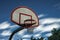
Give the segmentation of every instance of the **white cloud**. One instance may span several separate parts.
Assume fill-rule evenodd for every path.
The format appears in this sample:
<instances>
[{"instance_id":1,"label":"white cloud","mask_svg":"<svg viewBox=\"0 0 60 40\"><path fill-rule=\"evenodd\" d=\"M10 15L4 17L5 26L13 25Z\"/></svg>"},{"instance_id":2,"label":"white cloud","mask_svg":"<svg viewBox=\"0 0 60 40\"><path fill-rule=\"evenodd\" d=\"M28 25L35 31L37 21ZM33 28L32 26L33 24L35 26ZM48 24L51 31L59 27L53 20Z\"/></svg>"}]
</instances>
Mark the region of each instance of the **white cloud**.
<instances>
[{"instance_id":1,"label":"white cloud","mask_svg":"<svg viewBox=\"0 0 60 40\"><path fill-rule=\"evenodd\" d=\"M47 18L39 20L40 24L49 24L57 22L60 22L60 19L58 18Z\"/></svg>"},{"instance_id":2,"label":"white cloud","mask_svg":"<svg viewBox=\"0 0 60 40\"><path fill-rule=\"evenodd\" d=\"M37 17L40 18L46 16L43 14L41 14Z\"/></svg>"},{"instance_id":3,"label":"white cloud","mask_svg":"<svg viewBox=\"0 0 60 40\"><path fill-rule=\"evenodd\" d=\"M53 30L53 28L59 28L59 25L57 24L51 24L53 25L49 25L45 27L42 26L42 25L38 27L37 26L34 30L35 33L40 31L41 32L34 35L32 36L38 37L42 37L40 35L42 34L40 33L48 32ZM49 33L44 35L45 36L47 36L48 37L52 35L53 34Z\"/></svg>"},{"instance_id":4,"label":"white cloud","mask_svg":"<svg viewBox=\"0 0 60 40\"><path fill-rule=\"evenodd\" d=\"M41 34L36 34L32 36L35 38L41 37Z\"/></svg>"},{"instance_id":5,"label":"white cloud","mask_svg":"<svg viewBox=\"0 0 60 40\"><path fill-rule=\"evenodd\" d=\"M8 31L6 30L1 33L2 36L7 36L11 35L11 31Z\"/></svg>"},{"instance_id":6,"label":"white cloud","mask_svg":"<svg viewBox=\"0 0 60 40\"><path fill-rule=\"evenodd\" d=\"M22 39L25 40L31 40L29 39Z\"/></svg>"},{"instance_id":7,"label":"white cloud","mask_svg":"<svg viewBox=\"0 0 60 40\"><path fill-rule=\"evenodd\" d=\"M34 36L38 36L38 35L41 35L41 33L47 32L53 30L53 28L57 28L58 29L60 25L56 23L60 22L60 19L59 18L44 18L44 19L41 19L39 20L40 22L39 23L40 23L40 25L34 29L34 33L40 32L38 34L35 34ZM17 25L12 25L12 26L10 26L10 23L7 22L4 22L0 24L0 29L12 28L12 27L16 27ZM20 35L21 37L23 36L23 37L27 37L32 35L26 35L24 33L26 33L27 29L24 29L18 32L18 35ZM10 31L4 31L1 33L1 35L6 36L10 35L11 33ZM40 17L44 17L45 15L42 14L42 15L37 16L40 18ZM49 34L46 34L46 36L51 36L50 32ZM46 26L44 26L45 24L51 24ZM29 34L27 33L27 34ZM53 23L53 24L52 23ZM24 36L23 35L24 35Z\"/></svg>"},{"instance_id":8,"label":"white cloud","mask_svg":"<svg viewBox=\"0 0 60 40\"><path fill-rule=\"evenodd\" d=\"M60 22L60 19L58 18L43 18L45 19L40 19L40 23L39 21L40 25L34 29L34 33L40 32L39 33L34 35L37 36L39 35L37 34L40 34L46 32L52 31L54 27L55 28L58 29L60 25L56 23ZM48 34L44 34L49 37L50 36L53 34L49 33ZM20 35L24 33L23 31L25 30L21 31L20 30ZM49 25L43 26L46 24L51 24ZM21 34L21 32L22 32L22 33Z\"/></svg>"},{"instance_id":9,"label":"white cloud","mask_svg":"<svg viewBox=\"0 0 60 40\"><path fill-rule=\"evenodd\" d=\"M37 32L37 31L46 32L46 31L50 31L53 30L53 28L59 28L60 25L54 22L60 22L60 19L50 18L48 19L46 18L46 20L45 19L42 19L42 21L40 22L40 25L34 29L35 32ZM45 24L51 24L51 25L44 26ZM53 24L51 24L52 22ZM52 20L52 21L51 20ZM51 21L51 22L50 21Z\"/></svg>"},{"instance_id":10,"label":"white cloud","mask_svg":"<svg viewBox=\"0 0 60 40\"><path fill-rule=\"evenodd\" d=\"M52 36L52 33L49 33L43 36L49 37Z\"/></svg>"},{"instance_id":11,"label":"white cloud","mask_svg":"<svg viewBox=\"0 0 60 40\"><path fill-rule=\"evenodd\" d=\"M31 38L32 35L27 35L29 34L25 35L21 38Z\"/></svg>"},{"instance_id":12,"label":"white cloud","mask_svg":"<svg viewBox=\"0 0 60 40\"><path fill-rule=\"evenodd\" d=\"M51 24L53 25L46 26L43 31L52 31L54 27L55 28L57 28L55 29L59 28L60 25L55 24Z\"/></svg>"},{"instance_id":13,"label":"white cloud","mask_svg":"<svg viewBox=\"0 0 60 40\"><path fill-rule=\"evenodd\" d=\"M5 29L9 27L10 25L10 23L6 22L4 22L0 24L0 29Z\"/></svg>"},{"instance_id":14,"label":"white cloud","mask_svg":"<svg viewBox=\"0 0 60 40\"><path fill-rule=\"evenodd\" d=\"M18 25L12 25L11 27L11 24L5 21L6 22L0 23L0 29L4 29L11 28L18 27Z\"/></svg>"},{"instance_id":15,"label":"white cloud","mask_svg":"<svg viewBox=\"0 0 60 40\"><path fill-rule=\"evenodd\" d=\"M58 24L60 21L60 19L58 18L43 18L45 19L40 19L39 21L40 25L34 29L34 33L40 32L37 34L41 33L40 34L45 32L49 32L53 30L53 28L57 28L56 29L60 28L60 25ZM51 36L53 34L50 33L48 34L45 35L47 36ZM48 24L45 26L43 25ZM48 25L49 24L51 25Z\"/></svg>"}]
</instances>

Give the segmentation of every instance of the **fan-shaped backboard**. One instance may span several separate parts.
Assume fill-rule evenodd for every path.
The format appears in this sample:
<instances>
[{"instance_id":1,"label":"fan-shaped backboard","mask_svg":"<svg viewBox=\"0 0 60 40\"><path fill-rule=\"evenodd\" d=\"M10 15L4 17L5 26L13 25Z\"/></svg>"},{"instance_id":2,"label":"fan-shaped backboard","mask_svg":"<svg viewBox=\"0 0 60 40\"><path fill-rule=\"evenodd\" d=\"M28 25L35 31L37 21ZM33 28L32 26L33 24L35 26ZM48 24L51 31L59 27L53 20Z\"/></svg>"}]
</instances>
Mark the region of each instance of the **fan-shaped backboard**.
<instances>
[{"instance_id":1,"label":"fan-shaped backboard","mask_svg":"<svg viewBox=\"0 0 60 40\"><path fill-rule=\"evenodd\" d=\"M28 25L27 25L28 27L26 28L30 28L29 27L29 25L33 24L32 25L31 27L37 27L39 24L38 15L37 17L36 13L29 8L22 6L24 7L19 7L15 9L12 11L11 20L15 23L21 26L23 26L23 24L27 24L30 24ZM24 27L26 27L25 25Z\"/></svg>"}]
</instances>

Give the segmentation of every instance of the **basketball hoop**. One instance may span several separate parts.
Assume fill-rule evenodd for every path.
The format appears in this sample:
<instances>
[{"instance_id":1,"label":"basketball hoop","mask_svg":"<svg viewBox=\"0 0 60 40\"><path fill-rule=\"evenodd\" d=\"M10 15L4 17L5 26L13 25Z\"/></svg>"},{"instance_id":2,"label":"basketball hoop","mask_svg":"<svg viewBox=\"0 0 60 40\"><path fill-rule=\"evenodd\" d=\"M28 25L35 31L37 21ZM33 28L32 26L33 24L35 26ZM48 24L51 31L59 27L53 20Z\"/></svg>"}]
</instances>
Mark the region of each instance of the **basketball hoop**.
<instances>
[{"instance_id":1,"label":"basketball hoop","mask_svg":"<svg viewBox=\"0 0 60 40\"><path fill-rule=\"evenodd\" d=\"M11 16L12 23L13 22L17 24L17 25L21 26L21 27L13 32L10 37L9 40L11 40L14 34L19 31L25 28L28 28L29 32L31 32L29 31L33 32L33 28L38 26L39 24L38 16L37 16L35 12L31 10L31 9L24 6L20 7L19 7L13 10Z\"/></svg>"}]
</instances>

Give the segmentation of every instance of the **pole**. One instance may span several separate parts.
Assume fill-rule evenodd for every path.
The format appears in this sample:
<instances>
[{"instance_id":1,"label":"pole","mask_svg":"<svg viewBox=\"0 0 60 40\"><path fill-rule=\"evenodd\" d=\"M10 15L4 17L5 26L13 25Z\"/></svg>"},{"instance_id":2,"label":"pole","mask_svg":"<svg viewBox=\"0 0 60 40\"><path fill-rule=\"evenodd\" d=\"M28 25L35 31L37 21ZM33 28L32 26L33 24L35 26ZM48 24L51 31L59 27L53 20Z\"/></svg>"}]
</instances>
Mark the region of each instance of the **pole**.
<instances>
[{"instance_id":1,"label":"pole","mask_svg":"<svg viewBox=\"0 0 60 40\"><path fill-rule=\"evenodd\" d=\"M9 40L12 40L13 35L18 32L22 30L23 29L25 28L21 27L19 28L14 31L13 32L10 36Z\"/></svg>"}]
</instances>

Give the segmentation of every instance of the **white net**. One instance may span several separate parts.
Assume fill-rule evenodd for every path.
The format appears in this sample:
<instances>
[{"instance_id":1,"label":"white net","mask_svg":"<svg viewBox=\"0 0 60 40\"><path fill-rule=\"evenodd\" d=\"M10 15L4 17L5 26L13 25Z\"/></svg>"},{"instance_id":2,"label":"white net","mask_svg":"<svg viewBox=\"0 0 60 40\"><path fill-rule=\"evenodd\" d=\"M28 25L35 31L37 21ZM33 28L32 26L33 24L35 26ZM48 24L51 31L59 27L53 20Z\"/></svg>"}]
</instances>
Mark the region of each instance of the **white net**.
<instances>
[{"instance_id":1,"label":"white net","mask_svg":"<svg viewBox=\"0 0 60 40\"><path fill-rule=\"evenodd\" d=\"M27 31L30 35L31 33L32 35L34 28L28 28Z\"/></svg>"}]
</instances>

